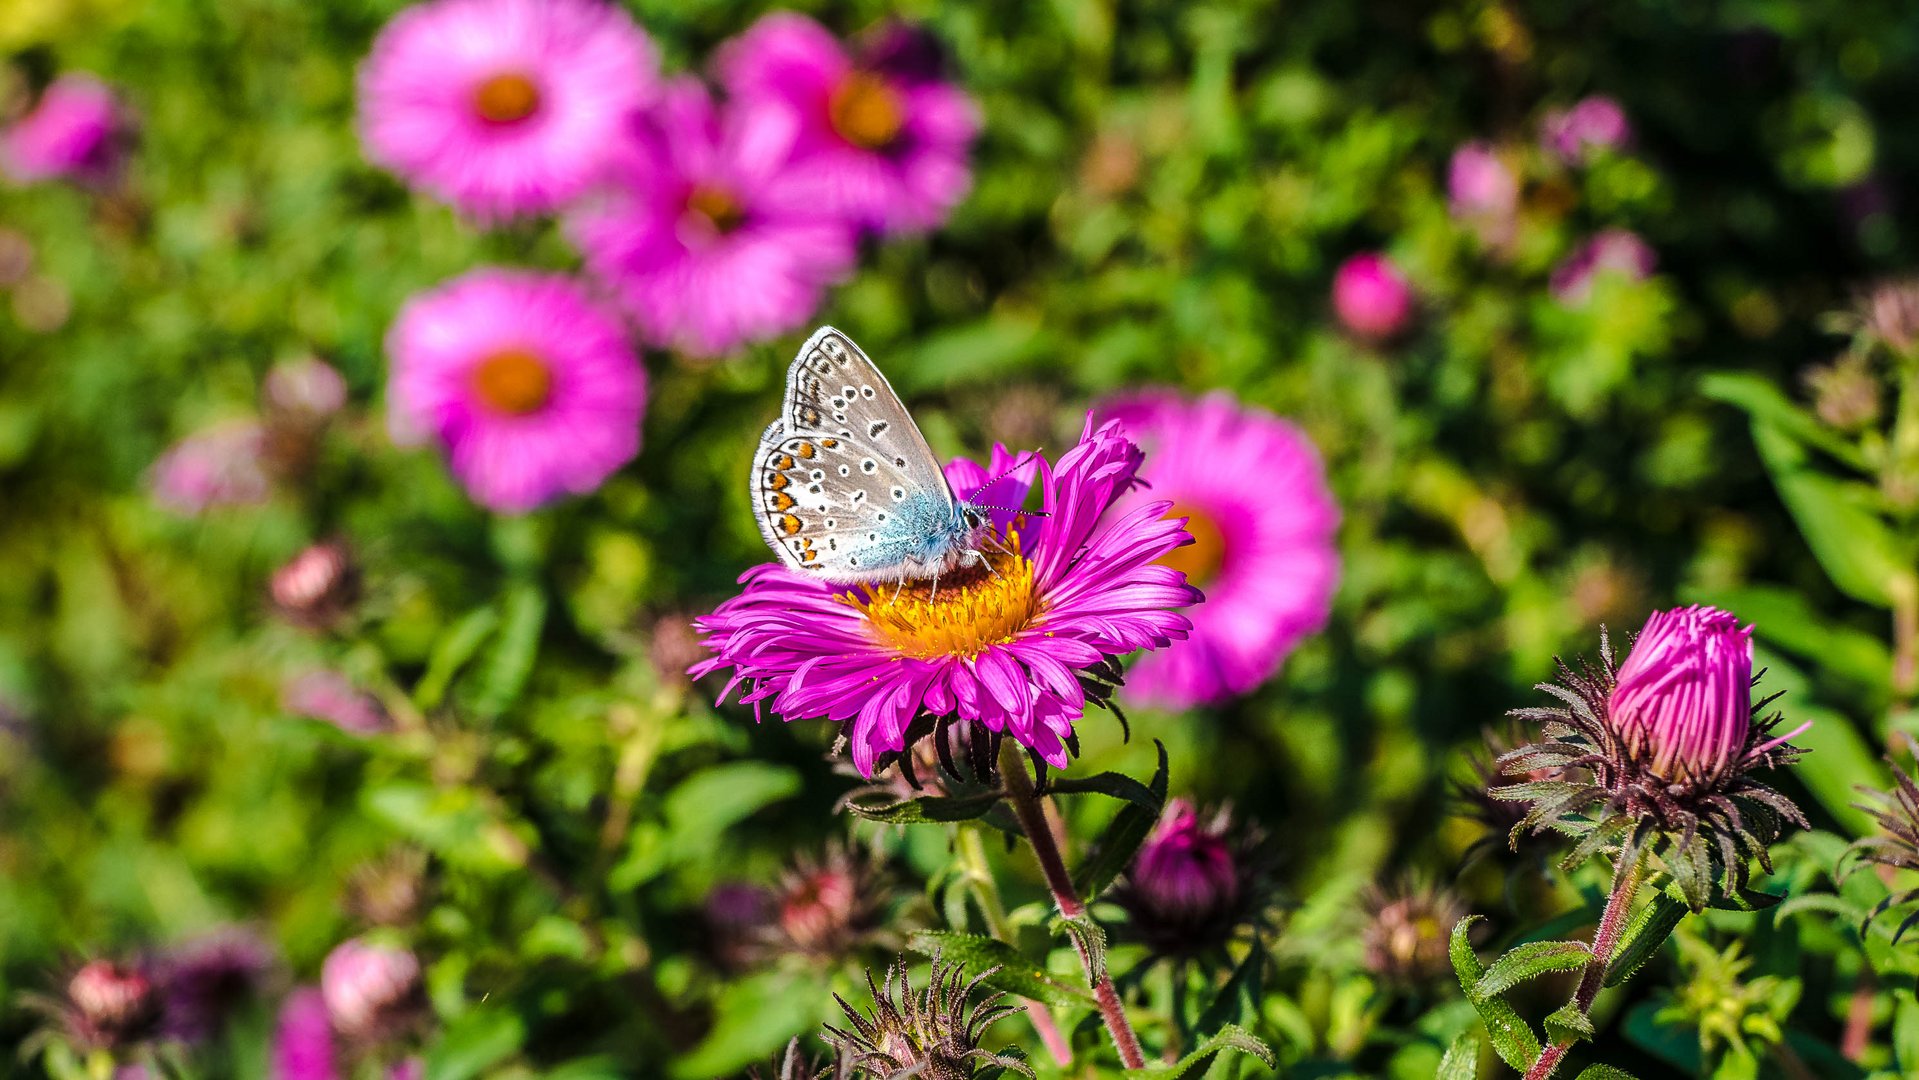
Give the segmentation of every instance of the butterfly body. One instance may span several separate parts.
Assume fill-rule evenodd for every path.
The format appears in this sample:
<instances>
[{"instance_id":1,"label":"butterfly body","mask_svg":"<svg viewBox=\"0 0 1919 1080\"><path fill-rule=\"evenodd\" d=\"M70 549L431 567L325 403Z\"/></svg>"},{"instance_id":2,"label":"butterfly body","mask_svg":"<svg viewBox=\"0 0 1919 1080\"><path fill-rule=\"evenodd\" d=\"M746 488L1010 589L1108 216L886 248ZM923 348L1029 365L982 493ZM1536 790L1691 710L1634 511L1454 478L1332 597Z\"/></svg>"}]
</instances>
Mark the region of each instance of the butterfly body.
<instances>
[{"instance_id":1,"label":"butterfly body","mask_svg":"<svg viewBox=\"0 0 1919 1080\"><path fill-rule=\"evenodd\" d=\"M980 508L955 497L929 445L884 376L853 342L831 327L822 327L807 340L789 370L782 415L763 432L749 484L762 534L787 568L831 582L848 584L934 580L950 571L975 565L985 557L977 546L987 518Z\"/></svg>"}]
</instances>

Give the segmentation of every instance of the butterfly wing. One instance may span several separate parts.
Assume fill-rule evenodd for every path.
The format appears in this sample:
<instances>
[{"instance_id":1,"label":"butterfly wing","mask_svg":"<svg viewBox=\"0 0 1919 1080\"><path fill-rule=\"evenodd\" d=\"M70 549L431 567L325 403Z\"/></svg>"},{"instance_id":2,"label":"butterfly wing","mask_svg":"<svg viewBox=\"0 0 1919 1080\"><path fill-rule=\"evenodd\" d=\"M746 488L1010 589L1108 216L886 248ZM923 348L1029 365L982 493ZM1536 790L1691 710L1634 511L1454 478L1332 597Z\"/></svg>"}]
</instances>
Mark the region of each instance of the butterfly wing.
<instances>
[{"instance_id":1,"label":"butterfly wing","mask_svg":"<svg viewBox=\"0 0 1919 1080\"><path fill-rule=\"evenodd\" d=\"M764 537L788 567L836 581L874 581L916 576L914 560L931 556L954 516L955 501L929 445L889 383L857 345L831 327L823 327L809 339L790 368L784 412L763 434L750 479L756 513Z\"/></svg>"}]
</instances>

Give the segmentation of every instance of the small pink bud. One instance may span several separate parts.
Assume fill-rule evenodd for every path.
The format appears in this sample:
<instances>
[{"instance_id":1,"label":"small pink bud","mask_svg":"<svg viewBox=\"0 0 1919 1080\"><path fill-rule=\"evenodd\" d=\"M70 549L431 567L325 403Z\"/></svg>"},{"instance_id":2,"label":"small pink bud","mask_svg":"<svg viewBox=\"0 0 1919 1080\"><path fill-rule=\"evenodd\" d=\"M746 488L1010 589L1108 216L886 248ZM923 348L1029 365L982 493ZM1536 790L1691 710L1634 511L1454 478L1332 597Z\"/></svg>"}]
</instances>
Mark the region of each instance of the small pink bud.
<instances>
[{"instance_id":1,"label":"small pink bud","mask_svg":"<svg viewBox=\"0 0 1919 1080\"><path fill-rule=\"evenodd\" d=\"M331 671L317 670L304 673L288 681L282 688L282 707L296 715L323 721L349 734L364 735L379 734L392 728L392 720L376 699L358 689L343 676Z\"/></svg>"},{"instance_id":2,"label":"small pink bud","mask_svg":"<svg viewBox=\"0 0 1919 1080\"><path fill-rule=\"evenodd\" d=\"M1516 212L1519 196L1519 181L1490 145L1483 142L1472 142L1459 147L1451 158L1448 174L1448 187L1451 209L1455 217L1478 221L1506 221Z\"/></svg>"},{"instance_id":3,"label":"small pink bud","mask_svg":"<svg viewBox=\"0 0 1919 1080\"><path fill-rule=\"evenodd\" d=\"M274 573L270 583L270 593L275 606L283 617L297 625L312 628L325 627L339 620L353 604L357 590L356 572L344 544L338 541L328 541L309 546Z\"/></svg>"},{"instance_id":4,"label":"small pink bud","mask_svg":"<svg viewBox=\"0 0 1919 1080\"><path fill-rule=\"evenodd\" d=\"M1590 300L1596 280L1603 274L1614 274L1630 281L1640 281L1651 275L1657 264L1657 255L1645 241L1629 230L1615 228L1601 231L1563 261L1553 272L1549 283L1551 291L1560 302L1571 307L1580 307Z\"/></svg>"},{"instance_id":5,"label":"small pink bud","mask_svg":"<svg viewBox=\"0 0 1919 1080\"><path fill-rule=\"evenodd\" d=\"M1540 122L1540 140L1545 148L1570 164L1582 164L1594 150L1612 150L1625 146L1631 139L1631 125L1623 109L1615 99L1601 94L1583 99L1568 109L1548 111Z\"/></svg>"},{"instance_id":6,"label":"small pink bud","mask_svg":"<svg viewBox=\"0 0 1919 1080\"><path fill-rule=\"evenodd\" d=\"M336 946L323 963L320 989L335 1030L348 1039L376 1039L403 1030L422 1013L424 1005L422 975L417 957L405 949L368 943L361 939L351 939Z\"/></svg>"},{"instance_id":7,"label":"small pink bud","mask_svg":"<svg viewBox=\"0 0 1919 1080\"><path fill-rule=\"evenodd\" d=\"M72 1010L71 1020L75 1035L84 1043L97 1046L119 1046L143 1038L155 1029L161 1017L160 1001L151 977L137 967L106 960L95 960L86 964L73 974L67 983L67 998Z\"/></svg>"},{"instance_id":8,"label":"small pink bud","mask_svg":"<svg viewBox=\"0 0 1919 1080\"><path fill-rule=\"evenodd\" d=\"M1405 328L1412 312L1413 300L1411 288L1403 276L1385 255L1370 252L1355 255L1345 261L1336 272L1332 287L1332 298L1334 309L1345 326L1356 335L1373 340L1382 340L1395 336Z\"/></svg>"}]
</instances>

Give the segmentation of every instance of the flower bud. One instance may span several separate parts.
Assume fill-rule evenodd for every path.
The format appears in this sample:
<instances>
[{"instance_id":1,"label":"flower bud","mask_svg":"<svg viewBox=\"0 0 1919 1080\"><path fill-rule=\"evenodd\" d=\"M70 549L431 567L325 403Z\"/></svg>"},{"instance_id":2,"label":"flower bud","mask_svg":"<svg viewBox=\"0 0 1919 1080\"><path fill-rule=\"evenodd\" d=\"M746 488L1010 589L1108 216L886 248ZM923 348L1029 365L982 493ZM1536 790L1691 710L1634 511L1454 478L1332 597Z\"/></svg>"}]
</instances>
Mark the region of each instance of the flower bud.
<instances>
[{"instance_id":1,"label":"flower bud","mask_svg":"<svg viewBox=\"0 0 1919 1080\"><path fill-rule=\"evenodd\" d=\"M416 957L406 949L369 943L362 939L351 939L336 946L322 964L321 991L335 1031L350 1040L376 1040L403 1031L423 1014L425 1006L421 967Z\"/></svg>"},{"instance_id":2,"label":"flower bud","mask_svg":"<svg viewBox=\"0 0 1919 1080\"><path fill-rule=\"evenodd\" d=\"M161 1018L161 1002L154 983L148 973L136 965L118 963L103 959L86 963L70 977L66 989L68 1029L75 1040L85 1046L111 1048L129 1045L155 1033Z\"/></svg>"},{"instance_id":3,"label":"flower bud","mask_svg":"<svg viewBox=\"0 0 1919 1080\"><path fill-rule=\"evenodd\" d=\"M903 957L888 970L883 986L876 985L870 970L866 980L875 1008L867 1015L835 996L852 1030L827 1027L829 1038L840 1053L851 1059L851 1068L858 1074L891 1077L917 1076L930 1080L966 1080L982 1067L1013 1071L1029 1077L1035 1074L1022 1058L988 1051L980 1045L987 1027L1023 1009L998 1003L1007 994L996 992L974 1001L978 985L1000 969L985 969L966 982L960 963L944 964L936 954L925 990L913 989Z\"/></svg>"},{"instance_id":4,"label":"flower bud","mask_svg":"<svg viewBox=\"0 0 1919 1080\"><path fill-rule=\"evenodd\" d=\"M1745 752L1752 711L1750 692L1752 683L1751 626L1741 628L1732 613L1701 605L1652 614L1620 669L1609 703L1610 722L1628 753L1656 777L1671 784L1708 783L1731 772Z\"/></svg>"},{"instance_id":5,"label":"flower bud","mask_svg":"<svg viewBox=\"0 0 1919 1080\"><path fill-rule=\"evenodd\" d=\"M155 501L178 514L196 515L218 507L258 504L267 501L272 489L265 467L265 429L255 420L237 420L211 427L184 438L165 452L153 465L148 479Z\"/></svg>"},{"instance_id":6,"label":"flower bud","mask_svg":"<svg viewBox=\"0 0 1919 1080\"><path fill-rule=\"evenodd\" d=\"M1861 304L1866 328L1896 354L1909 358L1919 346L1919 280L1885 282L1871 288Z\"/></svg>"},{"instance_id":7,"label":"flower bud","mask_svg":"<svg viewBox=\"0 0 1919 1080\"><path fill-rule=\"evenodd\" d=\"M1347 329L1362 338L1381 340L1395 336L1405 328L1412 311L1412 292L1404 277L1385 255L1370 252L1353 255L1338 268L1333 281L1332 298L1334 309Z\"/></svg>"},{"instance_id":8,"label":"flower bud","mask_svg":"<svg viewBox=\"0 0 1919 1080\"><path fill-rule=\"evenodd\" d=\"M1829 364L1817 365L1806 370L1802 379L1812 394L1815 411L1823 422L1841 431L1854 432L1870 427L1879 420L1882 410L1882 386L1872 369L1870 359L1860 351L1848 351Z\"/></svg>"},{"instance_id":9,"label":"flower bud","mask_svg":"<svg viewBox=\"0 0 1919 1080\"><path fill-rule=\"evenodd\" d=\"M1630 281L1640 281L1651 275L1657 264L1657 254L1636 234L1626 229L1607 229L1597 234L1569 256L1553 271L1549 283L1552 293L1561 303L1571 307L1580 307L1590 300L1595 281L1602 274L1617 274Z\"/></svg>"},{"instance_id":10,"label":"flower bud","mask_svg":"<svg viewBox=\"0 0 1919 1080\"><path fill-rule=\"evenodd\" d=\"M392 721L378 701L357 688L343 676L332 671L316 670L303 673L289 680L282 688L282 707L291 714L325 722L348 734L364 736L382 733L391 729Z\"/></svg>"},{"instance_id":11,"label":"flower bud","mask_svg":"<svg viewBox=\"0 0 1919 1080\"><path fill-rule=\"evenodd\" d=\"M819 858L801 858L783 874L773 893L774 929L778 944L793 952L828 960L843 957L878 927L885 893L878 870L863 852L833 845Z\"/></svg>"},{"instance_id":12,"label":"flower bud","mask_svg":"<svg viewBox=\"0 0 1919 1080\"><path fill-rule=\"evenodd\" d=\"M164 1027L169 1036L188 1043L201 1042L217 1035L232 1016L256 993L273 964L273 952L267 944L251 932L233 926L178 948L164 958L159 969L164 1007Z\"/></svg>"},{"instance_id":13,"label":"flower bud","mask_svg":"<svg viewBox=\"0 0 1919 1080\"><path fill-rule=\"evenodd\" d=\"M1363 901L1370 919L1362 935L1365 967L1373 974L1392 983L1411 984L1433 981L1451 971L1448 948L1452 927L1466 914L1456 897L1448 891L1427 887L1401 887L1393 889L1371 888Z\"/></svg>"},{"instance_id":14,"label":"flower bud","mask_svg":"<svg viewBox=\"0 0 1919 1080\"><path fill-rule=\"evenodd\" d=\"M409 926L420 918L428 902L427 859L423 852L410 848L401 848L376 860L357 867L350 875L346 898L346 909L358 919L376 926Z\"/></svg>"},{"instance_id":15,"label":"flower bud","mask_svg":"<svg viewBox=\"0 0 1919 1080\"><path fill-rule=\"evenodd\" d=\"M337 623L349 610L357 598L358 588L357 572L344 543L333 540L311 545L300 552L273 574L270 584L270 594L275 607L284 618L298 626L317 629Z\"/></svg>"},{"instance_id":16,"label":"flower bud","mask_svg":"<svg viewBox=\"0 0 1919 1080\"><path fill-rule=\"evenodd\" d=\"M265 376L262 387L263 402L269 418L275 421L314 424L324 422L344 407L348 395L345 381L336 369L316 357L309 356L277 363Z\"/></svg>"},{"instance_id":17,"label":"flower bud","mask_svg":"<svg viewBox=\"0 0 1919 1080\"><path fill-rule=\"evenodd\" d=\"M1451 210L1455 218L1483 221L1506 221L1516 212L1519 196L1519 184L1516 177L1488 143L1472 142L1457 148L1450 161L1448 172L1448 191Z\"/></svg>"},{"instance_id":18,"label":"flower bud","mask_svg":"<svg viewBox=\"0 0 1919 1080\"><path fill-rule=\"evenodd\" d=\"M124 137L127 125L113 90L86 74L72 73L63 75L48 85L31 111L0 134L0 171L21 183L52 179L67 179L96 187L108 185L116 176L124 156Z\"/></svg>"},{"instance_id":19,"label":"flower bud","mask_svg":"<svg viewBox=\"0 0 1919 1080\"><path fill-rule=\"evenodd\" d=\"M1188 801L1179 798L1168 805L1164 815L1136 856L1113 899L1128 911L1135 930L1157 954L1188 955L1225 942L1253 906L1254 877L1247 837L1237 836L1228 811L1222 809L1206 818Z\"/></svg>"},{"instance_id":20,"label":"flower bud","mask_svg":"<svg viewBox=\"0 0 1919 1080\"><path fill-rule=\"evenodd\" d=\"M1631 125L1624 110L1615 99L1601 94L1585 98L1568 109L1549 111L1542 119L1540 127L1541 142L1545 149L1571 164L1581 164L1596 150L1613 150L1625 146L1631 139Z\"/></svg>"}]
</instances>

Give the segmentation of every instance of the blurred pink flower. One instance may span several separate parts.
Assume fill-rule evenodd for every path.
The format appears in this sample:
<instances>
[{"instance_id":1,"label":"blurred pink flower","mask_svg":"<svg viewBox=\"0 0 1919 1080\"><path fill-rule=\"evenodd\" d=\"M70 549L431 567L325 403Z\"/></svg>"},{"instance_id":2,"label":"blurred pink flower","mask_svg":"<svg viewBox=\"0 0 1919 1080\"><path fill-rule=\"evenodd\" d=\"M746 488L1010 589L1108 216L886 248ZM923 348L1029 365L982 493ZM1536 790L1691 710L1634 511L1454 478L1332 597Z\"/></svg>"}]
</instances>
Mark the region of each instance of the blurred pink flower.
<instances>
[{"instance_id":1,"label":"blurred pink flower","mask_svg":"<svg viewBox=\"0 0 1919 1080\"><path fill-rule=\"evenodd\" d=\"M1316 448L1298 428L1271 413L1243 405L1221 391L1193 401L1168 391L1148 391L1114 399L1098 407L1101 420L1114 420L1146 450L1142 490L1123 498L1115 512L1131 511L1152 500L1171 500L1170 517L1185 517L1194 542L1161 558L1204 592L1207 602L1191 610L1192 631L1187 639L1135 662L1126 685L1128 696L1149 704L1177 708L1220 701L1250 691L1272 675L1299 641L1323 627L1338 582L1340 562L1334 542L1339 516Z\"/></svg>"},{"instance_id":2,"label":"blurred pink flower","mask_svg":"<svg viewBox=\"0 0 1919 1080\"><path fill-rule=\"evenodd\" d=\"M803 200L885 233L924 231L940 224L971 187L970 148L982 125L978 108L962 89L941 77L939 49L925 32L903 24L888 24L861 49L851 52L820 24L795 13L775 11L720 49L717 64L720 80L734 99L749 109L776 108L786 111L797 126L794 184Z\"/></svg>"},{"instance_id":3,"label":"blurred pink flower","mask_svg":"<svg viewBox=\"0 0 1919 1080\"><path fill-rule=\"evenodd\" d=\"M1188 955L1216 947L1228 939L1257 904L1257 868L1253 850L1257 835L1235 822L1228 808L1216 808L1203 813L1185 798L1172 799L1110 897L1128 913L1132 930L1158 955Z\"/></svg>"},{"instance_id":4,"label":"blurred pink flower","mask_svg":"<svg viewBox=\"0 0 1919 1080\"><path fill-rule=\"evenodd\" d=\"M647 105L656 87L657 61L652 42L618 5L594 0L430 0L401 12L381 31L360 74L361 133L369 157L415 185L477 217L486 219L551 211L592 184L632 116Z\"/></svg>"},{"instance_id":5,"label":"blurred pink flower","mask_svg":"<svg viewBox=\"0 0 1919 1080\"><path fill-rule=\"evenodd\" d=\"M121 162L124 120L112 89L89 75L71 72L49 84L32 110L0 134L0 169L22 183L66 177L95 185L112 180Z\"/></svg>"},{"instance_id":6,"label":"blurred pink flower","mask_svg":"<svg viewBox=\"0 0 1919 1080\"><path fill-rule=\"evenodd\" d=\"M392 728L391 719L375 698L359 689L341 674L316 669L294 677L282 687L282 707L291 714L326 722L347 733L357 735L374 735Z\"/></svg>"},{"instance_id":7,"label":"blurred pink flower","mask_svg":"<svg viewBox=\"0 0 1919 1080\"><path fill-rule=\"evenodd\" d=\"M1550 290L1559 301L1569 306L1581 306L1590 299L1595 280L1601 274L1618 274L1631 281L1642 280L1651 275L1657 264L1656 252L1636 234L1626 229L1609 229L1596 234L1556 267L1550 277Z\"/></svg>"},{"instance_id":8,"label":"blurred pink flower","mask_svg":"<svg viewBox=\"0 0 1919 1080\"><path fill-rule=\"evenodd\" d=\"M796 184L789 156L797 129L790 114L778 109L733 105L721 110L697 79L672 82L659 105L639 124L606 192L570 218L571 232L585 253L587 267L613 289L650 343L710 356L802 326L818 308L827 287L849 274L857 257L855 229Z\"/></svg>"},{"instance_id":9,"label":"blurred pink flower","mask_svg":"<svg viewBox=\"0 0 1919 1080\"><path fill-rule=\"evenodd\" d=\"M1351 256L1337 269L1332 286L1332 299L1334 308L1345 327L1361 337L1377 340L1393 337L1405 328L1412 313L1413 299L1411 288L1405 278L1384 254L1368 252Z\"/></svg>"},{"instance_id":10,"label":"blurred pink flower","mask_svg":"<svg viewBox=\"0 0 1919 1080\"><path fill-rule=\"evenodd\" d=\"M404 1029L423 1012L425 1004L421 965L413 953L403 948L375 944L356 937L337 945L323 961L320 988L335 1031L350 1039L381 1039Z\"/></svg>"},{"instance_id":11,"label":"blurred pink flower","mask_svg":"<svg viewBox=\"0 0 1919 1080\"><path fill-rule=\"evenodd\" d=\"M337 1049L325 1000L318 989L307 987L293 991L283 1004L276 1023L271 1050L273 1080L338 1080L340 1073Z\"/></svg>"},{"instance_id":12,"label":"blurred pink flower","mask_svg":"<svg viewBox=\"0 0 1919 1080\"><path fill-rule=\"evenodd\" d=\"M589 493L638 452L646 376L617 319L595 303L578 282L559 276L484 267L409 300L388 334L390 426L397 443L433 440L447 453L452 470L477 502L499 512L523 512L565 495Z\"/></svg>"},{"instance_id":13,"label":"blurred pink flower","mask_svg":"<svg viewBox=\"0 0 1919 1080\"><path fill-rule=\"evenodd\" d=\"M165 452L149 469L148 484L157 503L180 514L196 515L218 507L259 504L270 498L272 487L266 468L266 430L257 420L230 420L187 436Z\"/></svg>"},{"instance_id":14,"label":"blurred pink flower","mask_svg":"<svg viewBox=\"0 0 1919 1080\"><path fill-rule=\"evenodd\" d=\"M1449 204L1454 217L1472 226L1488 244L1499 244L1510 238L1518 206L1520 188L1518 179L1491 145L1476 141L1461 146L1453 153L1448 170Z\"/></svg>"},{"instance_id":15,"label":"blurred pink flower","mask_svg":"<svg viewBox=\"0 0 1919 1080\"><path fill-rule=\"evenodd\" d=\"M347 386L337 370L319 358L309 356L283 361L274 365L263 380L262 399L268 413L294 422L317 423L324 421L344 407L347 399Z\"/></svg>"},{"instance_id":16,"label":"blurred pink flower","mask_svg":"<svg viewBox=\"0 0 1919 1080\"><path fill-rule=\"evenodd\" d=\"M1569 108L1549 110L1540 120L1540 140L1543 147L1570 164L1581 164L1596 150L1612 150L1625 146L1631 139L1631 126L1624 110L1615 99L1602 95L1594 95L1581 100Z\"/></svg>"}]
</instances>

